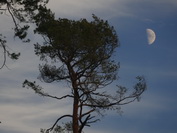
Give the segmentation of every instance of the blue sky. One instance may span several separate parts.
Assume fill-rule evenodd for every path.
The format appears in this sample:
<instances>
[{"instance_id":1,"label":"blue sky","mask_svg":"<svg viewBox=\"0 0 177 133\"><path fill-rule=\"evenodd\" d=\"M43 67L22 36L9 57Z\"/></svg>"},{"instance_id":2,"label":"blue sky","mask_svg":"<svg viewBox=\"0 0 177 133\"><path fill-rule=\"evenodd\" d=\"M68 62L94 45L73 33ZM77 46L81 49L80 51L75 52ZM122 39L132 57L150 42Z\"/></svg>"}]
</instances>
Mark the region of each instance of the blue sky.
<instances>
[{"instance_id":1,"label":"blue sky","mask_svg":"<svg viewBox=\"0 0 177 133\"><path fill-rule=\"evenodd\" d=\"M52 0L49 5L55 13L57 17L62 17L76 20L82 18L86 18L90 20L93 13L104 20L108 20L109 23L115 27L120 40L120 47L115 51L114 58L121 66L119 72L120 79L114 84L119 84L127 86L131 89L137 75L144 75L147 81L148 89L143 95L140 102L136 102L122 107L123 112L121 115L114 112L107 112L107 115L99 122L91 126L91 128L85 128L85 133L168 133L177 133L177 127L176 125L177 121L177 16L177 0L101 0L58 0ZM28 79L32 81L36 80L44 87L46 91L52 94L59 94L61 95L67 93L67 85L63 84L49 84L41 83L37 79L39 59L33 54L33 45L28 44L23 44L17 39L14 40L12 30L11 32L12 21L8 14L4 16L0 16L0 33L3 33L8 36L8 45L12 50L21 52L21 56L19 60L13 61L8 60L7 64L10 69L4 68L0 71L0 119L2 122L0 125L0 133L36 133L40 131L40 128L47 128L51 126L55 120L63 114L71 112L70 101L59 101L47 98L40 97L31 90L29 90L22 88L22 84L25 79ZM156 40L152 45L148 45L146 33L147 28L153 29L156 34ZM29 34L30 38L32 38L32 44L41 39L40 37L32 34ZM50 91L46 88L51 88Z\"/></svg>"}]
</instances>

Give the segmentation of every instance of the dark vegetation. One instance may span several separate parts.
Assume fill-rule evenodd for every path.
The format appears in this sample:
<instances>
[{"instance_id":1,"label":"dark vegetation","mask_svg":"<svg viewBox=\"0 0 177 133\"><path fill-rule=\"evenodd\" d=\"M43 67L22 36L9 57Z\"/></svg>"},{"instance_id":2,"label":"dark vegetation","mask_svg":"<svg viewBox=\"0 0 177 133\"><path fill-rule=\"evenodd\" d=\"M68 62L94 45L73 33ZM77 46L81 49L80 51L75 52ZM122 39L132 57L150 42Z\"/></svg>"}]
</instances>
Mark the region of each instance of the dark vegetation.
<instances>
[{"instance_id":1,"label":"dark vegetation","mask_svg":"<svg viewBox=\"0 0 177 133\"><path fill-rule=\"evenodd\" d=\"M105 88L114 81L117 81L117 72L119 68L119 63L117 63L111 58L116 49L119 45L119 39L113 26L110 26L108 22L101 19L92 14L93 20L89 21L83 18L79 20L72 20L60 18L56 19L54 14L51 10L46 8L47 0L18 0L14 1L0 0L0 9L3 13L8 11L11 16L14 23L14 33L15 37L19 37L23 42L29 42L30 40L27 36L27 31L30 26L30 23L34 23L36 26L34 33L42 36L44 40L43 44L35 43L35 53L44 63L39 65L39 79L44 82L49 83L59 82L63 81L69 85L68 89L69 91L68 95L58 96L54 96L44 92L42 87L33 82L25 80L22 86L31 89L41 96L48 97L59 100L69 99L73 102L72 107L72 114L66 114L59 117L49 129L41 129L41 133L53 131L53 133L59 133L72 131L74 133L82 133L84 128L98 121L98 115L104 115L104 112L108 110L114 110L120 112L121 106L125 105L140 99L140 97L146 88L146 84L145 79L141 76L136 76L137 82L133 87L132 92L129 92L127 88L122 86L118 85L106 91ZM18 59L20 53L10 53L7 49L6 39L1 34L0 39L0 45L4 52L4 61L1 67L6 66L6 55L13 59ZM67 117L71 120L63 126L56 125L58 122ZM59 85L57 89L61 89Z\"/></svg>"}]
</instances>

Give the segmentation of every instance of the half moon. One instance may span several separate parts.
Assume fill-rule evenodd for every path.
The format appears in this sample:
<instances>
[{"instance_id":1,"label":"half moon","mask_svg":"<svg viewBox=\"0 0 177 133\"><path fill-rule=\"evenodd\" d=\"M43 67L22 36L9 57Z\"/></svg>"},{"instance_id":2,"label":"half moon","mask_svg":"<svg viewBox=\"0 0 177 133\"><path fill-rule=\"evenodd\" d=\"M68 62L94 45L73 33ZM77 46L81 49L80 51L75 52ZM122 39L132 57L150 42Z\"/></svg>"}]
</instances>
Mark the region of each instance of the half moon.
<instances>
[{"instance_id":1,"label":"half moon","mask_svg":"<svg viewBox=\"0 0 177 133\"><path fill-rule=\"evenodd\" d=\"M156 36L154 31L150 29L146 29L147 36L148 42L149 46L150 45L155 41L156 37Z\"/></svg>"}]
</instances>

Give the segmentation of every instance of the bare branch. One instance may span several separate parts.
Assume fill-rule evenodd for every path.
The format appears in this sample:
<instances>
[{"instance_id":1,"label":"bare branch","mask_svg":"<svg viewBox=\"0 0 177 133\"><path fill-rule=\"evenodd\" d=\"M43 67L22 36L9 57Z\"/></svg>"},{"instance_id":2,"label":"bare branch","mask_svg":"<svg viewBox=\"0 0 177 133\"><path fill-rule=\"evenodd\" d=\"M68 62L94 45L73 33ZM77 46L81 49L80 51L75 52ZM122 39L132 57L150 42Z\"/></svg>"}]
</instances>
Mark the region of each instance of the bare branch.
<instances>
[{"instance_id":1,"label":"bare branch","mask_svg":"<svg viewBox=\"0 0 177 133\"><path fill-rule=\"evenodd\" d=\"M86 118L84 122L80 121L81 122L81 126L80 127L79 132L81 132L89 119L90 115L90 113Z\"/></svg>"},{"instance_id":2,"label":"bare branch","mask_svg":"<svg viewBox=\"0 0 177 133\"><path fill-rule=\"evenodd\" d=\"M114 109L115 106L124 105L128 104L135 101L135 100L139 100L140 97L142 93L146 90L146 86L145 79L142 77L138 77L136 78L140 81L134 86L135 91L131 94L129 96L125 96L123 95L127 92L123 90L122 92L117 91L117 93L120 95L116 96L112 96L107 94L104 94L104 91L102 94L98 93L94 93L92 94L90 91L90 94L94 95L98 96L96 97L91 97L91 95L88 96L90 96L89 98L89 103L84 103L83 106L87 106L92 108L109 109L109 108ZM98 98L101 97L100 99Z\"/></svg>"},{"instance_id":3,"label":"bare branch","mask_svg":"<svg viewBox=\"0 0 177 133\"><path fill-rule=\"evenodd\" d=\"M124 105L131 103L138 99L138 97L142 94L137 94L139 95L133 95L125 97L117 101L108 103L109 104L101 104L101 101L100 103L96 101L93 99L94 101L94 103L90 104L83 104L83 106L86 106L94 108L106 108L104 109L115 106ZM127 100L129 101L126 101Z\"/></svg>"},{"instance_id":4,"label":"bare branch","mask_svg":"<svg viewBox=\"0 0 177 133\"><path fill-rule=\"evenodd\" d=\"M4 55L3 59L4 58L2 66L0 68L1 70L5 65L6 67L6 51L7 53L5 45L4 46L3 42L1 42L1 45L3 49L3 57ZM2 40L1 39L1 41L2 41Z\"/></svg>"},{"instance_id":5,"label":"bare branch","mask_svg":"<svg viewBox=\"0 0 177 133\"><path fill-rule=\"evenodd\" d=\"M136 100L138 96L139 96L141 95L136 95L134 96L128 96L121 99L117 101L108 103L109 104L101 104L101 102L94 101L96 100L94 99L93 98L94 102L95 103L89 104L83 104L83 106L86 106L96 108L107 108L117 105L125 105L135 101ZM121 102L123 101L126 101L127 100L129 101L125 102ZM131 99L129 100L127 99Z\"/></svg>"},{"instance_id":6,"label":"bare branch","mask_svg":"<svg viewBox=\"0 0 177 133\"><path fill-rule=\"evenodd\" d=\"M67 95L60 97L53 96L46 93L45 93L41 96L44 96L52 98L59 100L69 97L71 98L75 98L71 95Z\"/></svg>"},{"instance_id":7,"label":"bare branch","mask_svg":"<svg viewBox=\"0 0 177 133\"><path fill-rule=\"evenodd\" d=\"M87 112L82 114L80 117L81 118L93 112L94 111L96 110L94 109L91 110Z\"/></svg>"},{"instance_id":8,"label":"bare branch","mask_svg":"<svg viewBox=\"0 0 177 133\"><path fill-rule=\"evenodd\" d=\"M7 56L11 55L9 51L7 49L7 45L5 43L7 42L5 40L1 39L1 35L2 36L0 33L0 47L2 47L3 51L3 62L0 68L1 70L5 65L7 69L9 69L6 64L6 60L7 60L6 56L9 55Z\"/></svg>"},{"instance_id":9,"label":"bare branch","mask_svg":"<svg viewBox=\"0 0 177 133\"><path fill-rule=\"evenodd\" d=\"M88 124L95 123L96 122L101 120L99 119L97 119L92 121L87 122L87 124L86 126L91 126L89 125ZM92 116L92 118L93 118L93 117Z\"/></svg>"},{"instance_id":10,"label":"bare branch","mask_svg":"<svg viewBox=\"0 0 177 133\"><path fill-rule=\"evenodd\" d=\"M27 80L25 80L23 84L23 87L30 88L34 90L35 92L36 93L40 95L40 96L44 96L52 98L59 100L69 97L72 98L74 97L71 95L67 95L60 97L50 95L42 91L43 88L38 85L37 86L35 82L30 82Z\"/></svg>"},{"instance_id":11,"label":"bare branch","mask_svg":"<svg viewBox=\"0 0 177 133\"><path fill-rule=\"evenodd\" d=\"M11 7L9 3L7 3L7 8L12 18L15 25L16 29L18 29L18 26L14 16L10 9L10 7Z\"/></svg>"},{"instance_id":12,"label":"bare branch","mask_svg":"<svg viewBox=\"0 0 177 133\"><path fill-rule=\"evenodd\" d=\"M74 116L70 115L64 115L62 116L56 120L56 121L51 128L47 129L47 133L48 131L52 131L54 127L55 127L59 120L61 120L63 118L67 117L71 117L72 118Z\"/></svg>"}]
</instances>

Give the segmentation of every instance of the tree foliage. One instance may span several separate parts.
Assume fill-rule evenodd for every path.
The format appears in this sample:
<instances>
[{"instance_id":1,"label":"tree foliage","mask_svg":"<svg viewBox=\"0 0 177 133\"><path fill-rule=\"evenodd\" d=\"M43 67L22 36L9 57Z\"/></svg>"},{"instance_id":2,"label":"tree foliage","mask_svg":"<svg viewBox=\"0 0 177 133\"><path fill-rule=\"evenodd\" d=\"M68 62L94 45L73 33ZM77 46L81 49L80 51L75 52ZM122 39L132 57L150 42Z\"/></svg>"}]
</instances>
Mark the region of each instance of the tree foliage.
<instances>
[{"instance_id":1,"label":"tree foliage","mask_svg":"<svg viewBox=\"0 0 177 133\"><path fill-rule=\"evenodd\" d=\"M29 42L30 40L31 39L27 38L27 30L29 29L30 25L30 23L33 23L33 17L37 14L38 10L41 6L45 7L48 2L48 0L0 0L0 15L10 15L11 18L14 24L14 29L13 27L14 33L14 37L18 37L20 39L24 42ZM1 35L4 33L0 33L0 46L3 51L3 62L0 68L0 69L6 66L6 57L8 57L12 59L18 59L18 58L20 55L20 53L10 53L10 51L8 49L4 35Z\"/></svg>"},{"instance_id":2,"label":"tree foliage","mask_svg":"<svg viewBox=\"0 0 177 133\"><path fill-rule=\"evenodd\" d=\"M8 51L8 46L7 48L5 37L2 36L2 34L0 34L0 47L3 51L3 58L4 56L3 60L4 58L2 65L0 67L1 70L5 65L7 68L6 63L6 56L7 56L13 60L17 60L20 55L20 53L13 53L15 52L11 53L9 49Z\"/></svg>"},{"instance_id":3,"label":"tree foliage","mask_svg":"<svg viewBox=\"0 0 177 133\"><path fill-rule=\"evenodd\" d=\"M35 52L45 63L39 66L40 76L39 74L39 79L47 83L65 81L69 84L70 93L63 96L54 96L44 92L42 87L33 82L26 80L22 86L33 89L38 95L53 98L59 100L70 98L73 100L73 110L72 114L67 114L60 117L56 120L52 127L46 130L41 130L41 133L48 132L52 130L56 133L61 132L66 132L71 130L75 133L81 133L84 127L96 122L100 119L96 119L96 113L103 115L104 110L115 110L120 111L120 106L139 100L140 96L146 90L146 83L143 77L137 77L138 82L135 84L133 92L129 94L126 87L118 86L114 89L115 93L111 94L112 90L105 91L105 87L109 85L114 81L117 80L117 72L119 68L119 63L116 63L111 57L115 50L119 45L119 41L116 32L113 27L108 24L108 22L101 19L94 15L92 22L85 19L80 19L78 21L60 18L56 20L54 14L48 9L45 7L49 0L0 0L0 9L1 15L8 13L11 17L14 24L14 36L19 38L25 42L29 42L30 40L26 38L30 23L35 23L36 25L35 33L40 34L44 39L44 44L35 44ZM5 65L7 55L10 59L18 59L21 53L11 53L8 49L5 38L1 33L0 35L0 47L2 48L4 57L3 63L0 69ZM58 126L57 122L66 117L71 117L71 123L66 123L64 127Z\"/></svg>"},{"instance_id":4,"label":"tree foliage","mask_svg":"<svg viewBox=\"0 0 177 133\"><path fill-rule=\"evenodd\" d=\"M11 17L15 27L14 28L15 33L13 34L23 40L26 36L27 35L27 31L29 27L28 23L32 23L34 19L33 18L38 12L38 11L41 6L44 7L45 7L48 2L48 0L1 0L0 3L0 10L2 15L8 13ZM26 40L24 41L28 41L30 40Z\"/></svg>"},{"instance_id":5,"label":"tree foliage","mask_svg":"<svg viewBox=\"0 0 177 133\"><path fill-rule=\"evenodd\" d=\"M53 130L53 133L72 133L72 123L70 122L66 123L65 123L63 127L59 125L56 125ZM49 130L43 129L41 129L41 133L49 133Z\"/></svg>"},{"instance_id":6,"label":"tree foliage","mask_svg":"<svg viewBox=\"0 0 177 133\"><path fill-rule=\"evenodd\" d=\"M111 90L105 91L105 87L109 85L114 81L117 80L117 72L119 68L119 63L116 63L111 57L115 50L119 45L118 38L116 32L113 27L108 24L108 22L101 19L94 15L93 16L93 20L89 21L85 19L75 20L64 19L60 18L56 20L54 14L49 10L45 8L40 8L39 12L34 18L36 25L35 33L40 34L44 39L44 44L38 44L40 43L35 44L35 53L39 56L41 60L46 63L39 65L39 70L40 72L39 79L44 82L49 83L56 82L65 81L69 84L70 88L70 93L64 96L53 96L44 92L42 87L36 84L36 82L31 82L25 79L23 86L29 88L33 89L38 95L54 98L60 100L70 98L73 100L73 109L72 114L67 114L62 116L57 119L53 126L45 131L50 131L54 129L58 122L62 119L66 117L70 117L72 122L72 127L73 133L81 133L84 127L96 122L98 121L95 113L102 114L103 116L103 112L107 110L115 110L120 111L120 106L127 104L139 99L141 95L146 89L146 83L143 77L137 77L138 82L135 84L134 89L132 93L128 93L126 87L118 86ZM112 91L116 91L113 93L108 93Z\"/></svg>"}]
</instances>

